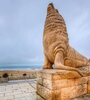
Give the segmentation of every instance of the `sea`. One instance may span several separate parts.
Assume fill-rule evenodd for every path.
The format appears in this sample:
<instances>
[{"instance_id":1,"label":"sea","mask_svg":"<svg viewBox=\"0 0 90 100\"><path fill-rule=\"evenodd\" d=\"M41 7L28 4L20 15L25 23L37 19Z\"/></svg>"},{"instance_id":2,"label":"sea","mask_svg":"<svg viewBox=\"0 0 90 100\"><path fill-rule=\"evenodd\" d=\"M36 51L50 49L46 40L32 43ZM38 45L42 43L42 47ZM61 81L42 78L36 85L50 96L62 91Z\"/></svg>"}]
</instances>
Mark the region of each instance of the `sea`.
<instances>
[{"instance_id":1,"label":"sea","mask_svg":"<svg viewBox=\"0 0 90 100\"><path fill-rule=\"evenodd\" d=\"M11 70L22 69L26 69L24 70L29 69L42 69L42 65L35 64L37 65L0 65L0 70Z\"/></svg>"}]
</instances>

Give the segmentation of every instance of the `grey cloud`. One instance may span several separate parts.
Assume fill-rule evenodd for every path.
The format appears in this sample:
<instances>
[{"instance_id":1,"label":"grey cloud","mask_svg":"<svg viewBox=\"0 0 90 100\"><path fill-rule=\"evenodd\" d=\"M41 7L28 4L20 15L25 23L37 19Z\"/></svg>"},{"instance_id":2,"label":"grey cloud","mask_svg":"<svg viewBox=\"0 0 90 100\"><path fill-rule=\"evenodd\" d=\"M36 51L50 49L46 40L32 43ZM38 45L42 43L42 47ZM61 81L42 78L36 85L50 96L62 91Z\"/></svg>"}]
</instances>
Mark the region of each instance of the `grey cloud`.
<instances>
[{"instance_id":1,"label":"grey cloud","mask_svg":"<svg viewBox=\"0 0 90 100\"><path fill-rule=\"evenodd\" d=\"M67 25L70 41L71 45L81 52L83 54L87 56L88 57L90 57L90 52L89 54L90 47L89 45L90 39L89 40L90 35L90 27L89 29L90 23L90 5L89 7L90 1L88 0L85 1L79 0L80 1L76 0L74 1L70 0L66 1L54 0L46 0L42 1L30 0L0 0L0 64L32 64L37 63L42 64L43 62L44 57L43 52L43 47L42 43L43 31L45 19L47 8L47 6L49 2L53 2L65 19Z\"/></svg>"}]
</instances>

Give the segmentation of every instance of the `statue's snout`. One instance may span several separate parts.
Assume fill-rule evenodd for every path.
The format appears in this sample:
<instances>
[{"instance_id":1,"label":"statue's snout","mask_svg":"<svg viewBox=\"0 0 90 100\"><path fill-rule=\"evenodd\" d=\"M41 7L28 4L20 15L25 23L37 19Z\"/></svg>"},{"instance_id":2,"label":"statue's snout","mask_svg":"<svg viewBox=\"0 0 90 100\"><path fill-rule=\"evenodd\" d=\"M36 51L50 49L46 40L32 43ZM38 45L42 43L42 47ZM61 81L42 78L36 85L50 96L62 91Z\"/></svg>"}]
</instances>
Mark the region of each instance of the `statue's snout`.
<instances>
[{"instance_id":1,"label":"statue's snout","mask_svg":"<svg viewBox=\"0 0 90 100\"><path fill-rule=\"evenodd\" d=\"M49 12L50 12L54 10L54 7L53 3L49 3L47 10Z\"/></svg>"}]
</instances>

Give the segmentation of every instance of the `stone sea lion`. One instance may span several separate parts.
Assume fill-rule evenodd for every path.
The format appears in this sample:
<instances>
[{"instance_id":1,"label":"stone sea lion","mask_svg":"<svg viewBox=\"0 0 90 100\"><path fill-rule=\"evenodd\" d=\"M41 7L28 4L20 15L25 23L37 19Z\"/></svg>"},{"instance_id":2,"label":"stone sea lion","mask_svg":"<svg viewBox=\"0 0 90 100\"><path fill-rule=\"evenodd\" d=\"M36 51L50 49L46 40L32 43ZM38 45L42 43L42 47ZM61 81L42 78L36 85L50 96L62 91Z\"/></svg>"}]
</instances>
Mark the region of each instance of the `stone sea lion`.
<instances>
[{"instance_id":1,"label":"stone sea lion","mask_svg":"<svg viewBox=\"0 0 90 100\"><path fill-rule=\"evenodd\" d=\"M76 71L81 75L83 74L76 68L78 68L84 66L89 66L90 64L90 60L83 56L73 48L69 45L69 42L67 30L65 22L63 18L59 13L57 9L56 10L54 6L51 2L48 6L47 10L47 14L44 28L43 41L44 51L45 59L43 69L52 69L53 67L52 65L54 64L54 68L57 69L67 70Z\"/></svg>"}]
</instances>

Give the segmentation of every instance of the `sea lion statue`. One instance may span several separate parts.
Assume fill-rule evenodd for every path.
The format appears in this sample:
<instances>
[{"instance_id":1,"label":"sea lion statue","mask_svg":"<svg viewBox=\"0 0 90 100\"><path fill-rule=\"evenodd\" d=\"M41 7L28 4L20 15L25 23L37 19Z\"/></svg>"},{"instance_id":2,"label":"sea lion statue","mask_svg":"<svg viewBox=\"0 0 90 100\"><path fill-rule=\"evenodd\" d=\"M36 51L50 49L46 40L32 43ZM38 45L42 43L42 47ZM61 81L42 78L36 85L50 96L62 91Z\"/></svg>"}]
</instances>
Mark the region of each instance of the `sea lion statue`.
<instances>
[{"instance_id":1,"label":"sea lion statue","mask_svg":"<svg viewBox=\"0 0 90 100\"><path fill-rule=\"evenodd\" d=\"M47 10L47 14L44 28L43 41L44 51L45 59L43 67L43 69L51 69L53 68L53 64L54 64L54 68L57 69L67 70L76 71L82 76L83 76L82 74L77 68L85 66L90 66L90 60L85 57L82 55L69 45L69 40L66 26L65 22L63 18L59 13L57 9L56 10L54 6L51 2L48 6Z\"/></svg>"}]
</instances>

